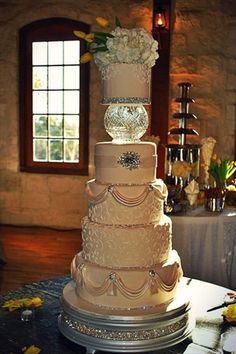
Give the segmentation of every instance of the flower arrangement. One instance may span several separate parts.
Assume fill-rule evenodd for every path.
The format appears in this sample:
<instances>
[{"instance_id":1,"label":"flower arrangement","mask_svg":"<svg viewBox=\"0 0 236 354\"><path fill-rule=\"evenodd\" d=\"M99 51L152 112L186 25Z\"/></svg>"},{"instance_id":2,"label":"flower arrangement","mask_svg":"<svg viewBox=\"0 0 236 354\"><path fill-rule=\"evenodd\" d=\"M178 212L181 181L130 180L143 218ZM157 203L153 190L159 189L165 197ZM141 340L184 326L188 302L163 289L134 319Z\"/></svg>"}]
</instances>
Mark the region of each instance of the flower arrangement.
<instances>
[{"instance_id":1,"label":"flower arrangement","mask_svg":"<svg viewBox=\"0 0 236 354\"><path fill-rule=\"evenodd\" d=\"M36 345L31 345L31 346L27 348L28 347L23 347L22 350L23 353L26 354L37 354L41 352L41 349L40 348L35 346Z\"/></svg>"},{"instance_id":2,"label":"flower arrangement","mask_svg":"<svg viewBox=\"0 0 236 354\"><path fill-rule=\"evenodd\" d=\"M222 159L218 158L216 154L214 154L211 159L210 165L209 168L209 174L213 177L215 182L216 188L223 190L227 189L226 188L226 183L231 176L233 175L236 170L236 161L232 161L227 159L220 160Z\"/></svg>"},{"instance_id":3,"label":"flower arrangement","mask_svg":"<svg viewBox=\"0 0 236 354\"><path fill-rule=\"evenodd\" d=\"M226 187L228 192L236 192L236 179L235 179L233 180L232 180L230 184Z\"/></svg>"},{"instance_id":4,"label":"flower arrangement","mask_svg":"<svg viewBox=\"0 0 236 354\"><path fill-rule=\"evenodd\" d=\"M121 27L120 21L116 17L115 25L115 29L110 32L94 32L87 34L80 31L74 31L74 34L78 37L85 40L88 46L88 51L79 58L81 63L89 62L93 57L99 68L115 63L125 63L129 64L134 63L146 64L149 68L153 67L158 56L157 50L158 48L158 42L154 40L151 34L142 28L126 29ZM109 22L105 19L101 17L97 17L96 20L97 24L104 28L109 27Z\"/></svg>"},{"instance_id":5,"label":"flower arrangement","mask_svg":"<svg viewBox=\"0 0 236 354\"><path fill-rule=\"evenodd\" d=\"M192 169L191 165L187 162L178 160L174 162L172 166L172 170L171 172L173 176L178 177L185 179L187 178Z\"/></svg>"},{"instance_id":6,"label":"flower arrangement","mask_svg":"<svg viewBox=\"0 0 236 354\"><path fill-rule=\"evenodd\" d=\"M2 306L2 308L8 309L10 312L21 308L27 308L34 307L36 308L41 306L42 304L42 299L38 297L34 297L32 298L27 298L15 299L11 299L5 302Z\"/></svg>"},{"instance_id":7,"label":"flower arrangement","mask_svg":"<svg viewBox=\"0 0 236 354\"><path fill-rule=\"evenodd\" d=\"M204 171L204 182L206 186L209 184L209 167L215 144L216 144L216 140L212 137L206 137L201 140L201 146L202 144L201 151L203 162L202 167L203 165Z\"/></svg>"},{"instance_id":8,"label":"flower arrangement","mask_svg":"<svg viewBox=\"0 0 236 354\"><path fill-rule=\"evenodd\" d=\"M236 324L236 305L235 303L233 304L228 305L224 311L223 310L223 315L226 321L232 324Z\"/></svg>"}]
</instances>

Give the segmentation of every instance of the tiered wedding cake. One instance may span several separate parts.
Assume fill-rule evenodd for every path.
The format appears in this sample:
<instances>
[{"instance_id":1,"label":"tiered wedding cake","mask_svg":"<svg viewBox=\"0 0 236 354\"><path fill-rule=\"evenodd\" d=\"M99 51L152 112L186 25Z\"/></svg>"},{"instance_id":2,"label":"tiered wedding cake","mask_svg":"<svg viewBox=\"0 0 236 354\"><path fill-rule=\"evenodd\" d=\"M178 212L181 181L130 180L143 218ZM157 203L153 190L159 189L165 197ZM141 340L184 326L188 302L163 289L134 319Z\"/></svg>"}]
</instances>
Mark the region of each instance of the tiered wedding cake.
<instances>
[{"instance_id":1,"label":"tiered wedding cake","mask_svg":"<svg viewBox=\"0 0 236 354\"><path fill-rule=\"evenodd\" d=\"M76 255L72 263L72 277L76 284L76 292L79 297L92 303L103 307L129 309L167 304L174 298L178 281L182 275L180 261L176 252L171 249L171 220L163 212L163 203L167 195L166 187L161 179L155 179L156 161L156 144L148 142L142 142L135 144L115 144L107 142L96 144L95 155L96 179L88 182L86 190L89 202L89 215L82 220L83 251Z\"/></svg>"},{"instance_id":2,"label":"tiered wedding cake","mask_svg":"<svg viewBox=\"0 0 236 354\"><path fill-rule=\"evenodd\" d=\"M128 352L163 348L183 340L189 333L189 302L182 293L176 296L179 281L183 275L179 257L176 251L172 250L172 230L170 218L163 214L163 204L167 196L167 189L162 180L156 178L157 153L155 144L150 142L141 142L139 139L147 125L145 110L142 105L149 101L150 68L146 65L118 64L113 68L103 67L104 103L109 104L105 119L108 133L113 137L113 141L97 143L95 147L95 179L88 181L86 188L89 214L82 221L83 250L73 258L71 272L73 281L64 288L62 300L63 312L59 319L59 328L68 338L89 348ZM127 78L131 72L131 80Z\"/></svg>"}]
</instances>

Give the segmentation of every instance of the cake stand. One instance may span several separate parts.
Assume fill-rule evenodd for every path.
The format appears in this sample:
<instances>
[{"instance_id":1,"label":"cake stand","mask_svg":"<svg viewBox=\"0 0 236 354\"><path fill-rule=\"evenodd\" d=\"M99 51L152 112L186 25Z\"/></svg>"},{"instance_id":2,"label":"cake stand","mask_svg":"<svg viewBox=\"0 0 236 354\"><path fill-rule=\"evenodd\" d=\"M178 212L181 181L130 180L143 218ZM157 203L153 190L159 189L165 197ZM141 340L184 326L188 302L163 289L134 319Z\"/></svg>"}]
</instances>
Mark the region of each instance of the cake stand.
<instances>
[{"instance_id":1,"label":"cake stand","mask_svg":"<svg viewBox=\"0 0 236 354\"><path fill-rule=\"evenodd\" d=\"M194 319L192 315L190 303L187 296L187 290L180 286L180 290L174 301L167 306L159 308L155 307L143 309L123 310L103 308L89 303L78 297L75 291L74 282L70 282L64 289L61 301L63 310L58 319L58 326L62 334L70 340L85 347L87 354L93 354L97 350L126 353L153 351L173 346L187 338L190 334L194 326Z\"/></svg>"}]
</instances>

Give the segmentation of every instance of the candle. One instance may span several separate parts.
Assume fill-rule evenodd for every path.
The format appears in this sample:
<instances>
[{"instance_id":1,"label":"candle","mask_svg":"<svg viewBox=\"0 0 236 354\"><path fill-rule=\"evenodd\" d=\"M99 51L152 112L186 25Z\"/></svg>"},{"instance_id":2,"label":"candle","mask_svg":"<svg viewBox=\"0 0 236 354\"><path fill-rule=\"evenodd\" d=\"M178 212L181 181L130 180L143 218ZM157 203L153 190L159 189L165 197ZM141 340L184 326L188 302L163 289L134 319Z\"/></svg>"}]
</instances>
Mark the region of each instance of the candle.
<instances>
[{"instance_id":1,"label":"candle","mask_svg":"<svg viewBox=\"0 0 236 354\"><path fill-rule=\"evenodd\" d=\"M31 309L24 309L21 313L21 320L25 322L28 322L32 320L34 316L33 310Z\"/></svg>"}]
</instances>

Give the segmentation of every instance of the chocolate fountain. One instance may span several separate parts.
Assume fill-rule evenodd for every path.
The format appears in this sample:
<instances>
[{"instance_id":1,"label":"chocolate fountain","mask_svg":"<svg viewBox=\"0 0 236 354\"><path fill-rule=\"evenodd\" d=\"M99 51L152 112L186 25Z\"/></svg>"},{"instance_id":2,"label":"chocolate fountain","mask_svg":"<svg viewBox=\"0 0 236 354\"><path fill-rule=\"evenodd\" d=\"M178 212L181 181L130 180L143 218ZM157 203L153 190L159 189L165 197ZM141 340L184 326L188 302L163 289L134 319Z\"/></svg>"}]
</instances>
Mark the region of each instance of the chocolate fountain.
<instances>
[{"instance_id":1,"label":"chocolate fountain","mask_svg":"<svg viewBox=\"0 0 236 354\"><path fill-rule=\"evenodd\" d=\"M197 119L197 116L193 113L189 113L189 104L195 102L194 99L190 98L190 91L191 83L187 82L183 82L178 84L180 88L180 97L175 100L180 106L179 112L173 114L173 118L178 119L179 121L179 128L174 128L169 131L169 135L178 135L178 144L170 144L166 145L166 158L165 181L167 185L179 185L182 187L186 186L190 180L199 176L200 147L200 144L188 144L187 141L188 136L194 136L199 135L196 130L188 127L189 120Z\"/></svg>"},{"instance_id":2,"label":"chocolate fountain","mask_svg":"<svg viewBox=\"0 0 236 354\"><path fill-rule=\"evenodd\" d=\"M174 128L169 131L169 135L178 135L178 143L174 144L167 144L166 147L165 182L168 188L168 200L165 207L165 212L168 213L182 212L186 210L187 205L186 196L183 189L189 184L191 180L195 179L199 176L200 154L200 144L188 144L188 137L195 136L199 133L194 129L188 127L189 120L198 119L195 114L189 112L189 104L196 102L190 96L190 91L191 83L185 82L177 84L180 88L180 97L174 101L180 104L179 112L173 114L173 118L178 119L179 121L179 128Z\"/></svg>"}]
</instances>

